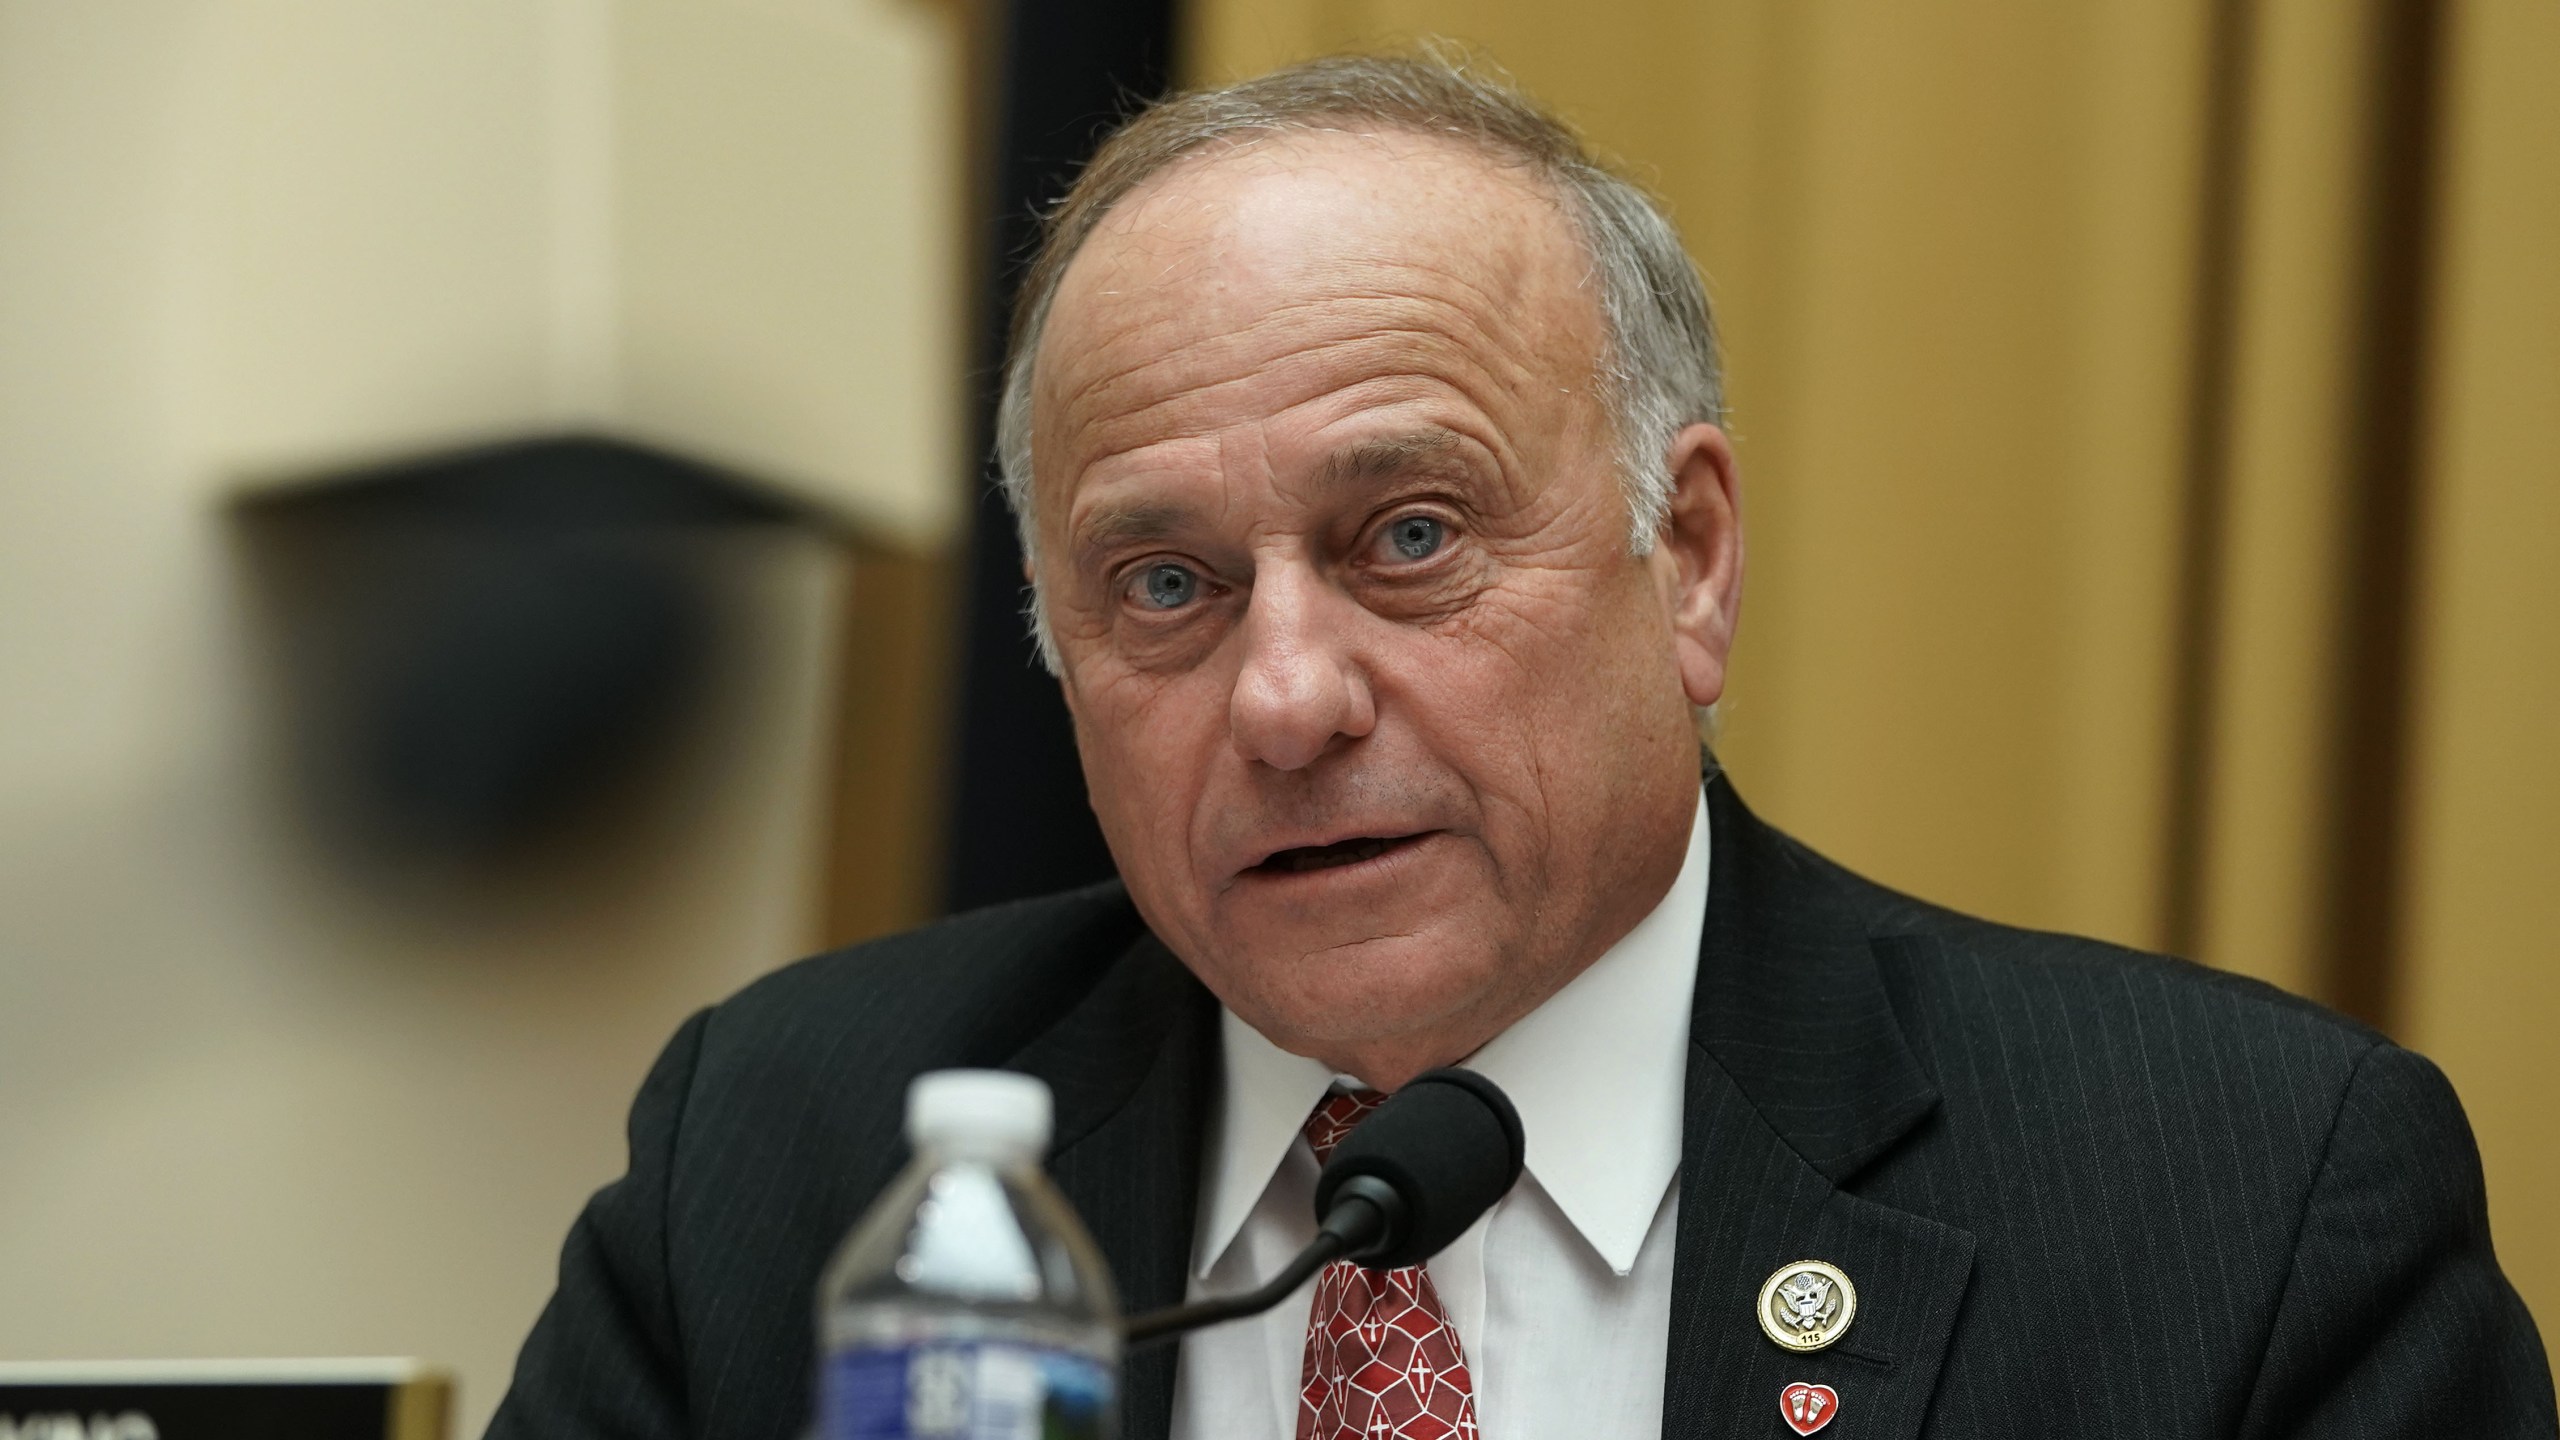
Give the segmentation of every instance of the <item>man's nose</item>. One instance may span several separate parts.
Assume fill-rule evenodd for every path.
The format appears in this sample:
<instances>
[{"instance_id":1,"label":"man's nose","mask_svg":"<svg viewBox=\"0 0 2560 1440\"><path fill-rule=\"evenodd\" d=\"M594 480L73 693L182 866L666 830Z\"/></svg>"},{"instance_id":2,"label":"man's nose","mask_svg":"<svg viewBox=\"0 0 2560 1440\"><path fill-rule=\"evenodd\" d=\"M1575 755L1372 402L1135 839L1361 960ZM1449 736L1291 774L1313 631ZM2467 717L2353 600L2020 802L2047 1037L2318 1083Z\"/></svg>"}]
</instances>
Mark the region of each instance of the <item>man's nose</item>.
<instances>
[{"instance_id":1,"label":"man's nose","mask_svg":"<svg viewBox=\"0 0 2560 1440\"><path fill-rule=\"evenodd\" d=\"M1311 575L1281 573L1257 577L1238 638L1244 650L1231 699L1232 740L1240 756L1284 771L1299 769L1315 761L1342 737L1364 737L1375 724L1374 697L1349 643L1360 609Z\"/></svg>"}]
</instances>

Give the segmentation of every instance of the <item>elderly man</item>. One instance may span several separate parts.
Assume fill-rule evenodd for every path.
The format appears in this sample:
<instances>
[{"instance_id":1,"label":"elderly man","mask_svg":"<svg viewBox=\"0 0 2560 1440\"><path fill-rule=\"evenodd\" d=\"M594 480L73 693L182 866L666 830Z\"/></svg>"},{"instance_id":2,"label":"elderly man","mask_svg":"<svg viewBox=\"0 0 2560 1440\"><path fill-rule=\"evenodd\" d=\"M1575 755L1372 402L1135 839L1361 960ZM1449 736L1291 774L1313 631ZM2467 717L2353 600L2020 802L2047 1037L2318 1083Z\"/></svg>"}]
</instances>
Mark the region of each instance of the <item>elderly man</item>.
<instances>
[{"instance_id":1,"label":"elderly man","mask_svg":"<svg viewBox=\"0 0 2560 1440\"><path fill-rule=\"evenodd\" d=\"M1743 575L1738 493L1703 292L1662 215L1521 97L1432 61L1332 60L1153 108L1111 140L1061 207L1022 301L1003 419L1003 467L1036 584L1035 626L1063 689L1120 883L981 913L785 970L682 1028L634 1108L631 1169L580 1218L495 1435L787 1437L805 1421L814 1275L900 1161L898 1098L909 1076L944 1065L1006 1065L1049 1079L1060 1111L1052 1171L1096 1232L1133 1309L1249 1286L1307 1239L1316 1153L1365 1103L1429 1067L1464 1061L1505 1085L1526 1122L1527 1174L1456 1246L1389 1288L1332 1280L1267 1315L1132 1362L1124 1433L1223 1440L1560 1437L2553 1434L2552 1389L2535 1329L2492 1258L2476 1157L2453 1095L2428 1063L2301 1001L2175 962L1974 921L1888 893L1759 823L1701 753L1693 718L1722 695ZM1391 1322L1404 1330L1389 1383L1361 1374Z\"/></svg>"}]
</instances>

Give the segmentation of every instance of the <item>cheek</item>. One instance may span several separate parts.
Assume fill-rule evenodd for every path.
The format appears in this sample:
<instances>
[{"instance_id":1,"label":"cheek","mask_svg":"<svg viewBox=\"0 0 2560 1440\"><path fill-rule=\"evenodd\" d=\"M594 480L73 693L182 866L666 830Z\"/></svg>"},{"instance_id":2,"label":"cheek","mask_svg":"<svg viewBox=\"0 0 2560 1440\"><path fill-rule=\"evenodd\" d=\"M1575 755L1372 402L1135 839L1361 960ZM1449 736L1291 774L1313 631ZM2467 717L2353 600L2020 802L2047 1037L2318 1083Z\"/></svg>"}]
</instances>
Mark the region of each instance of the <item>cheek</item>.
<instances>
[{"instance_id":1,"label":"cheek","mask_svg":"<svg viewBox=\"0 0 2560 1440\"><path fill-rule=\"evenodd\" d=\"M1671 667L1667 624L1649 616L1641 604L1651 588L1640 583L1592 587L1558 571L1537 584L1510 584L1489 592L1458 624L1411 637L1395 668L1409 679L1400 687L1436 751L1468 775L1485 800L1488 825L1543 835L1618 792L1619 770L1648 763L1655 732L1668 723L1685 733L1686 711Z\"/></svg>"},{"instance_id":2,"label":"cheek","mask_svg":"<svg viewBox=\"0 0 2560 1440\"><path fill-rule=\"evenodd\" d=\"M1520 847L1541 833L1541 817L1547 813L1551 737L1558 731L1557 690L1569 680L1552 669L1555 640L1508 601L1474 607L1461 623L1429 630L1405 630L1380 651L1376 676L1382 723L1409 730L1432 762L1458 778L1472 795L1484 839L1506 871L1537 862Z\"/></svg>"},{"instance_id":3,"label":"cheek","mask_svg":"<svg viewBox=\"0 0 2560 1440\"><path fill-rule=\"evenodd\" d=\"M1603 676L1626 669L1625 637L1599 622L1605 607L1584 573L1560 569L1515 571L1505 584L1489 589L1451 625L1424 638L1425 648L1438 652L1410 662L1424 690L1446 690L1445 704L1468 711L1462 718L1477 725L1545 728L1560 718L1583 724Z\"/></svg>"},{"instance_id":4,"label":"cheek","mask_svg":"<svg viewBox=\"0 0 2560 1440\"><path fill-rule=\"evenodd\" d=\"M1097 816L1123 868L1142 867L1160 874L1164 867L1154 852L1180 857L1188 853L1188 819L1223 740L1225 692L1196 674L1158 675L1111 661L1076 668L1069 689L1079 751Z\"/></svg>"}]
</instances>

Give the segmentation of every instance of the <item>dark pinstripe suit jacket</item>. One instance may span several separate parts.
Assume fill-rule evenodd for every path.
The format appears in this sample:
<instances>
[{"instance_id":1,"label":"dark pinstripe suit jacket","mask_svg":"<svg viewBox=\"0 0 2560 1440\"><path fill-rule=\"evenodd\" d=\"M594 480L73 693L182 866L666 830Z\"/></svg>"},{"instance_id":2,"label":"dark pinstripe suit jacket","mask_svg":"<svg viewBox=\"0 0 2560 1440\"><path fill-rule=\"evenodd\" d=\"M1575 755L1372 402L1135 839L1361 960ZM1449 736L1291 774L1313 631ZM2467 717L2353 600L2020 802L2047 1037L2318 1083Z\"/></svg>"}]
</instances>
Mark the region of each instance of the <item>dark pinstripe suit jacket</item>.
<instances>
[{"instance_id":1,"label":"dark pinstripe suit jacket","mask_svg":"<svg viewBox=\"0 0 2560 1440\"><path fill-rule=\"evenodd\" d=\"M1762 825L1720 780L1709 785L1715 847L1687 1088L1665 1436L1782 1437L1777 1396L1791 1380L1829 1383L1842 1398L1827 1440L1901 1437L2554 1435L2553 1385L2533 1324L2493 1258L2476 1151L2453 1093L2431 1064L2315 1007L2254 983L2085 941L2002 928L1922 905L1863 881ZM901 1094L911 1075L944 1065L1010 1066L1044 1077L1058 1097L1052 1173L1093 1228L1134 1310L1181 1299L1204 1142L1219 1072L1215 1004L1110 885L990 910L788 968L684 1025L645 1084L630 1119L630 1172L594 1198L566 1241L557 1293L530 1337L493 1437L790 1437L806 1424L815 1277L833 1246L902 1162ZM1751 1318L1757 1286L1778 1265L1807 1257L1836 1263L1858 1284L1860 1313L1843 1341L1811 1356L1780 1353ZM1153 1440L1169 1426L1173 1361L1162 1351L1134 1362L1126 1381L1127 1436Z\"/></svg>"}]
</instances>

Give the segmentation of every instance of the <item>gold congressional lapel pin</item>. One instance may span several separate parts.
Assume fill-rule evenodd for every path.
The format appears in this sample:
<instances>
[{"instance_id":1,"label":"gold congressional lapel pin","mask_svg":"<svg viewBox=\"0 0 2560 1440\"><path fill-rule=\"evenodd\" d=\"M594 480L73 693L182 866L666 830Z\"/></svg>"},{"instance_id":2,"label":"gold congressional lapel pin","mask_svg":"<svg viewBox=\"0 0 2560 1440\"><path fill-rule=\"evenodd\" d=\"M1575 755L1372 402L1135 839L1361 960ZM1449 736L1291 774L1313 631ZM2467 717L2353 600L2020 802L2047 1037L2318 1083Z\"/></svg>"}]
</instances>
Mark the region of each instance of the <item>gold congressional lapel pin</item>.
<instances>
[{"instance_id":1,"label":"gold congressional lapel pin","mask_svg":"<svg viewBox=\"0 0 2560 1440\"><path fill-rule=\"evenodd\" d=\"M1783 1348L1801 1353L1825 1349L1846 1333L1855 1318L1857 1303L1855 1288L1841 1269L1820 1260L1801 1260L1778 1268L1761 1287L1755 1311L1760 1326L1768 1337Z\"/></svg>"}]
</instances>

